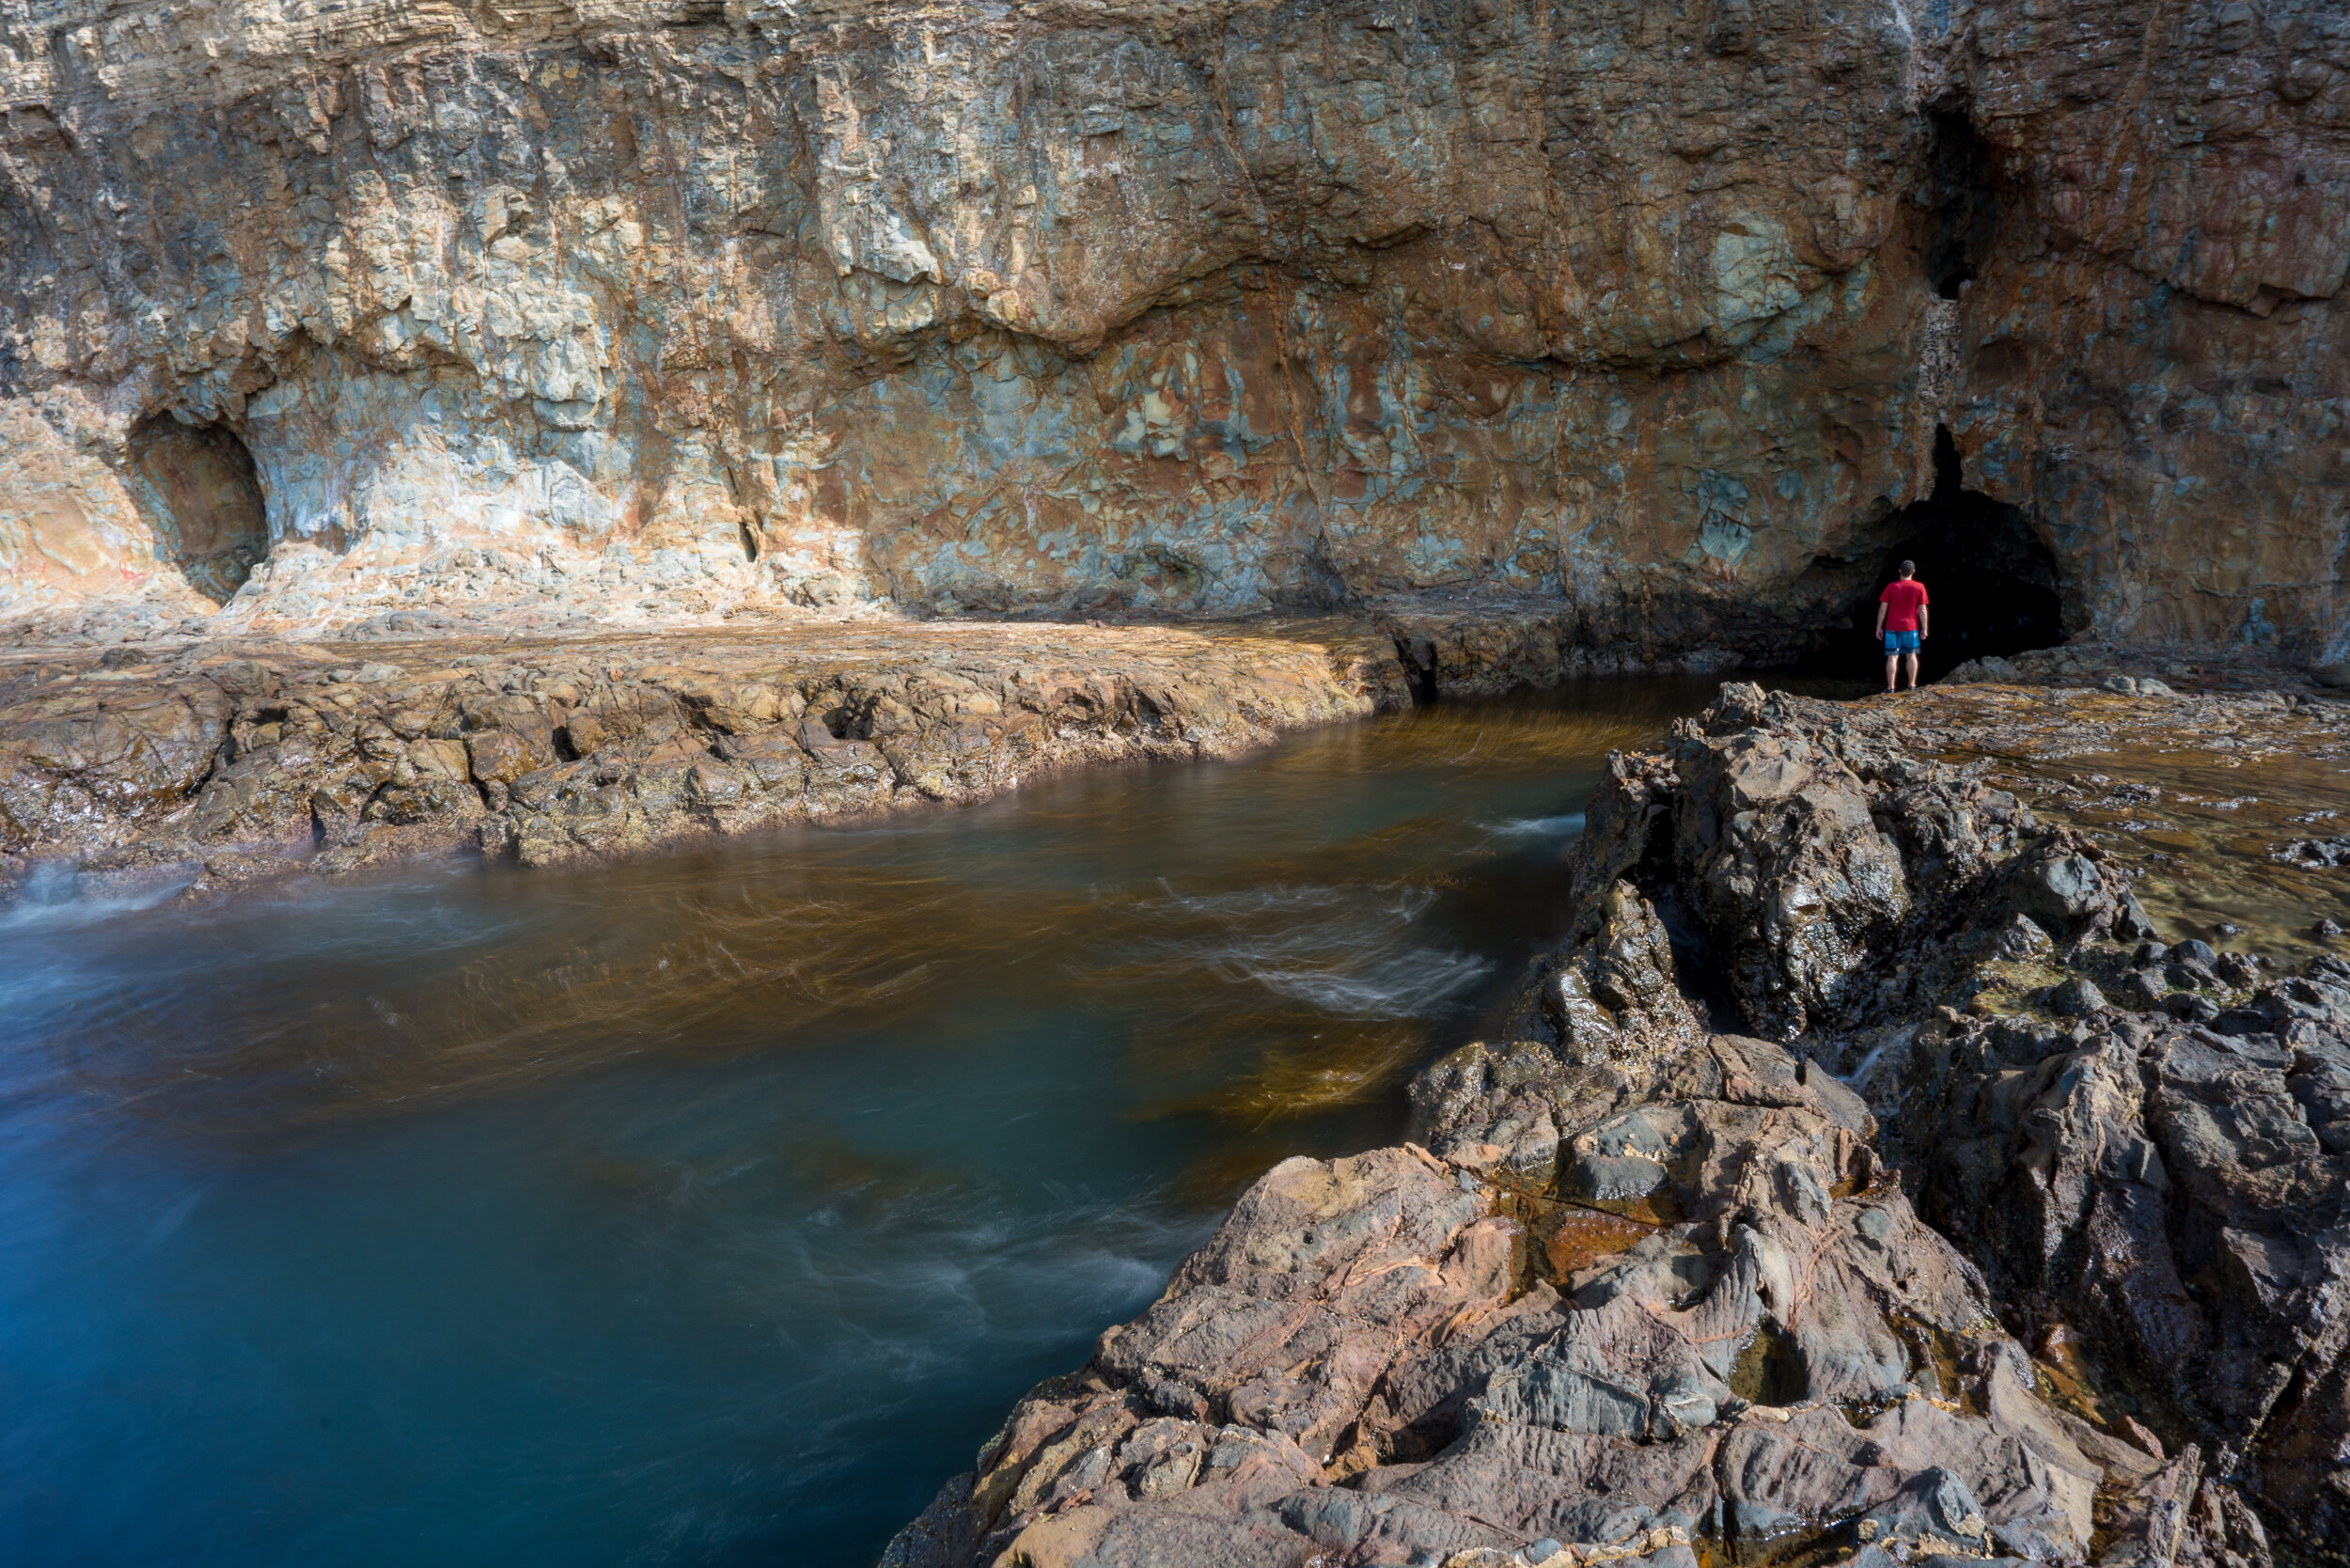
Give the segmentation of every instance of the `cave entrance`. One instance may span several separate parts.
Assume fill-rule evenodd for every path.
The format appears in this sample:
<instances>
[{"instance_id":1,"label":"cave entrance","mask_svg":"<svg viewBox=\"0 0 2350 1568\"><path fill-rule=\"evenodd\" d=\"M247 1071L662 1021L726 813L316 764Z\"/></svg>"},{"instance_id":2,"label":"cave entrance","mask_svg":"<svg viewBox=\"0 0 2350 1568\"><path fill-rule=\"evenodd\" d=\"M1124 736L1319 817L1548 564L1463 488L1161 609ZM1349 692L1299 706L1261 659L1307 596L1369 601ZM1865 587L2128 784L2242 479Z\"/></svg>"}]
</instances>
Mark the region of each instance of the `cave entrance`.
<instances>
[{"instance_id":1,"label":"cave entrance","mask_svg":"<svg viewBox=\"0 0 2350 1568\"><path fill-rule=\"evenodd\" d=\"M1935 681L1967 660L2060 645L2065 640L2059 566L2022 510L1964 487L1961 459L1947 428L1936 426L1935 457L1935 485L1930 496L1895 511L1873 530L1885 542L1876 553L1874 577L1851 613L1852 646L1870 649L1865 660L1873 677L1882 678L1882 651L1865 640L1874 628L1878 593L1903 559L1914 560L1931 596L1929 637L1920 651L1920 682Z\"/></svg>"},{"instance_id":2,"label":"cave entrance","mask_svg":"<svg viewBox=\"0 0 2350 1568\"><path fill-rule=\"evenodd\" d=\"M209 423L190 424L165 413L147 418L130 435L131 463L147 484L150 525L154 528L159 557L176 566L197 593L223 604L241 588L268 550L266 510L257 467L244 443L227 427Z\"/></svg>"}]
</instances>

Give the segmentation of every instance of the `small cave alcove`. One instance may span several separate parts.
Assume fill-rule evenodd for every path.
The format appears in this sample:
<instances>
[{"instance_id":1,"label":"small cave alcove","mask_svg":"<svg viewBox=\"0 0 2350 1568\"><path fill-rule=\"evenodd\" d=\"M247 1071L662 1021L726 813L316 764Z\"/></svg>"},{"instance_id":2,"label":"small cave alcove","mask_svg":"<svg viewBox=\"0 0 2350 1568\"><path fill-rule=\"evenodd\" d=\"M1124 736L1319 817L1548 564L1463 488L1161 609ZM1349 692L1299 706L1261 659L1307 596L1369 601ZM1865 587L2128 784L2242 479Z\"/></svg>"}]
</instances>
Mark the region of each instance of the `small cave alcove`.
<instances>
[{"instance_id":1,"label":"small cave alcove","mask_svg":"<svg viewBox=\"0 0 2350 1568\"><path fill-rule=\"evenodd\" d=\"M1882 648L1872 641L1879 593L1903 559L1914 560L1930 595L1929 636L1920 651L1920 682L1935 681L1964 662L1992 654L2003 657L2065 641L2060 566L2022 510L1965 487L1960 455L1947 429L1937 426L1935 455L1935 484L1931 495L1894 511L1871 530L1874 543L1865 559L1876 568L1848 611L1855 665L1881 678Z\"/></svg>"},{"instance_id":2,"label":"small cave alcove","mask_svg":"<svg viewBox=\"0 0 2350 1568\"><path fill-rule=\"evenodd\" d=\"M257 466L243 441L230 430L216 423L187 423L165 412L144 420L132 433L129 446L132 463L145 483L159 557L176 566L198 594L224 604L243 585L268 548L266 509Z\"/></svg>"}]
</instances>

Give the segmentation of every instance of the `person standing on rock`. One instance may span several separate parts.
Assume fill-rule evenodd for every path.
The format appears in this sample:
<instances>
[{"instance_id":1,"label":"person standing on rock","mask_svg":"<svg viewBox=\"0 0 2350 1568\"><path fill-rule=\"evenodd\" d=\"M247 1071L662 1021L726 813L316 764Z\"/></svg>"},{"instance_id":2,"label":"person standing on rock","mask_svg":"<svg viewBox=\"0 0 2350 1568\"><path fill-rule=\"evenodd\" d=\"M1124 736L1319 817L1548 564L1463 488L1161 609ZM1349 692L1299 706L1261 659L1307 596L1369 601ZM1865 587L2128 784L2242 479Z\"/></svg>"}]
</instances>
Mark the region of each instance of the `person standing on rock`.
<instances>
[{"instance_id":1,"label":"person standing on rock","mask_svg":"<svg viewBox=\"0 0 2350 1568\"><path fill-rule=\"evenodd\" d=\"M1915 580L1916 564L1906 559L1900 564L1897 578L1881 592L1877 619L1877 635L1881 637L1886 656L1886 691L1890 692L1897 688L1897 676L1905 670L1907 685L1914 690L1919 681L1919 648L1929 633L1929 596L1925 586Z\"/></svg>"}]
</instances>

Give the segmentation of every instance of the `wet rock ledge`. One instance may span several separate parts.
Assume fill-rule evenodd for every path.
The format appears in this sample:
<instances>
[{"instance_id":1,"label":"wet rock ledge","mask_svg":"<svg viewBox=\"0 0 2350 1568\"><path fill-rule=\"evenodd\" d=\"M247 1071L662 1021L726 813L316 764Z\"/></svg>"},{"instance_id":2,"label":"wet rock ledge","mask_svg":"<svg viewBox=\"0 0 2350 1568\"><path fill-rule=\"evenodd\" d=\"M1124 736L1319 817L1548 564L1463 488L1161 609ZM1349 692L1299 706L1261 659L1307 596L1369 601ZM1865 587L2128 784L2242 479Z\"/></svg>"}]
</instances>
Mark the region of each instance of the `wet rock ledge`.
<instances>
[{"instance_id":1,"label":"wet rock ledge","mask_svg":"<svg viewBox=\"0 0 2350 1568\"><path fill-rule=\"evenodd\" d=\"M1086 1368L1038 1387L885 1557L891 1568L1435 1564L1455 1568L1590 1565L2080 1563L2247 1567L2350 1561L2350 964L2321 953L2287 975L2192 940L2166 949L2120 862L2079 828L2043 819L1956 752L2008 748L2020 693L1915 698L1840 708L1734 685L1660 749L1614 757L1572 867L1577 911L1567 943L1536 964L1498 1036L1434 1063L1412 1085L1418 1141L1327 1163L1293 1158L1263 1176L1141 1318L1104 1332ZM2170 711L2110 696L2087 729L2170 723ZM2110 1002L2090 973L2155 976ZM2018 986L2019 952L2053 983Z\"/></svg>"},{"instance_id":2,"label":"wet rock ledge","mask_svg":"<svg viewBox=\"0 0 2350 1568\"><path fill-rule=\"evenodd\" d=\"M1153 625L855 621L560 639L375 642L199 642L167 650L23 651L0 663L0 894L52 867L102 880L197 875L200 890L298 871L329 873L458 845L537 866L785 822L980 799L1054 768L1096 761L1226 756L1299 728L1410 704L1417 695L1472 695L1556 681L1574 661L1571 619L1543 605L1522 611Z\"/></svg>"}]
</instances>

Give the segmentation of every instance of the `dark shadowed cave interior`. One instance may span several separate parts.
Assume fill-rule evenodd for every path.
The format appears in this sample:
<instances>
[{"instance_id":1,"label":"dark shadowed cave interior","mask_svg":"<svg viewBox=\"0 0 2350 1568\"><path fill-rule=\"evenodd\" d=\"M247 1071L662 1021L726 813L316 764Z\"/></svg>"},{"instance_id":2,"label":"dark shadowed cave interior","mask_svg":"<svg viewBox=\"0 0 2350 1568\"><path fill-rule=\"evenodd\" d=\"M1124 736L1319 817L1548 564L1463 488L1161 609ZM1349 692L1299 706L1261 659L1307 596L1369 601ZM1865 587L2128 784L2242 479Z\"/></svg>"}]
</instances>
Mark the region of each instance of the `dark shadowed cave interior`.
<instances>
[{"instance_id":1,"label":"dark shadowed cave interior","mask_svg":"<svg viewBox=\"0 0 2350 1568\"><path fill-rule=\"evenodd\" d=\"M176 564L195 589L223 603L241 588L268 549L265 500L254 459L237 433L217 423L187 423L165 412L148 418L131 435L131 452L136 472L146 482L149 494L140 497L157 535L159 553Z\"/></svg>"},{"instance_id":2,"label":"dark shadowed cave interior","mask_svg":"<svg viewBox=\"0 0 2350 1568\"><path fill-rule=\"evenodd\" d=\"M1878 595L1903 559L1914 560L1930 595L1929 635L1921 651L1920 680L1932 682L1967 660L2059 645L2065 640L2058 563L2023 510L1965 487L1962 461L1948 429L1937 427L1935 456L1935 484L1930 496L1895 510L1873 531L1880 543L1868 557L1874 569L1845 617L1851 634L1825 659L1839 673L1881 671L1882 650L1872 639Z\"/></svg>"}]
</instances>

